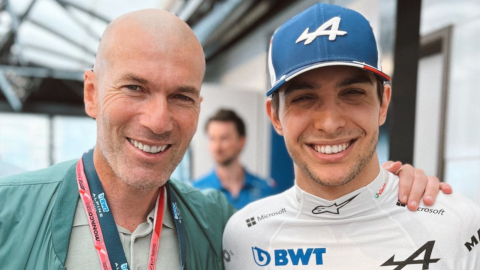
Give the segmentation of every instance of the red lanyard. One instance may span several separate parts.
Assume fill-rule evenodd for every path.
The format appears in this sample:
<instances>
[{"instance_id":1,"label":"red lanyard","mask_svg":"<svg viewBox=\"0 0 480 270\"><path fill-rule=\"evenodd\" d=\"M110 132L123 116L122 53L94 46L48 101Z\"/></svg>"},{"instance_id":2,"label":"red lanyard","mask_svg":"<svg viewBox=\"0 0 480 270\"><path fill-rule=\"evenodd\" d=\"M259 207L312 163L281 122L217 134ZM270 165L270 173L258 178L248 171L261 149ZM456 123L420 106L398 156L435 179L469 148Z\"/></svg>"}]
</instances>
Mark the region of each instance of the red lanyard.
<instances>
[{"instance_id":1,"label":"red lanyard","mask_svg":"<svg viewBox=\"0 0 480 270\"><path fill-rule=\"evenodd\" d=\"M77 179L80 196L81 197L88 216L90 229L93 236L94 244L98 254L101 264L103 270L111 270L112 268L100 225L98 216L92 199L90 190L86 175L85 174L82 158L81 157L77 165ZM156 264L161 233L165 203L165 188L162 186L159 193L155 208L155 215L154 228L151 240L149 256L148 269L154 270L156 268ZM129 269L122 266L121 269Z\"/></svg>"}]
</instances>

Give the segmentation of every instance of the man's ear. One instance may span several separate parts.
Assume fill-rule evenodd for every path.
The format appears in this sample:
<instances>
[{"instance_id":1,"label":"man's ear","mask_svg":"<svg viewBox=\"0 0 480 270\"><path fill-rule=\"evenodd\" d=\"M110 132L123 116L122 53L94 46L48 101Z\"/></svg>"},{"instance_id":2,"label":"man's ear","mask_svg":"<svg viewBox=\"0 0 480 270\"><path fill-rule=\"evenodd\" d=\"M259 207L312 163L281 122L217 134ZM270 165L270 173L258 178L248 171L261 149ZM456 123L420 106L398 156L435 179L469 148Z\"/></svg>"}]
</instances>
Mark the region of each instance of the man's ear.
<instances>
[{"instance_id":1,"label":"man's ear","mask_svg":"<svg viewBox=\"0 0 480 270\"><path fill-rule=\"evenodd\" d=\"M384 89L383 95L383 99L382 103L380 107L379 116L379 126L383 125L385 123L387 115L387 113L390 101L391 101L391 87L389 84L385 84Z\"/></svg>"},{"instance_id":2,"label":"man's ear","mask_svg":"<svg viewBox=\"0 0 480 270\"><path fill-rule=\"evenodd\" d=\"M84 98L85 108L87 115L95 119L96 119L98 111L98 97L97 80L95 75L93 71L91 70L87 70L84 74Z\"/></svg>"},{"instance_id":3,"label":"man's ear","mask_svg":"<svg viewBox=\"0 0 480 270\"><path fill-rule=\"evenodd\" d=\"M279 120L274 107L272 105L272 99L270 98L268 98L266 102L266 111L271 121L274 128L279 135L283 136L283 131L282 126L280 120Z\"/></svg>"},{"instance_id":4,"label":"man's ear","mask_svg":"<svg viewBox=\"0 0 480 270\"><path fill-rule=\"evenodd\" d=\"M240 139L240 149L243 149L245 145L246 141L246 136L241 136Z\"/></svg>"}]
</instances>

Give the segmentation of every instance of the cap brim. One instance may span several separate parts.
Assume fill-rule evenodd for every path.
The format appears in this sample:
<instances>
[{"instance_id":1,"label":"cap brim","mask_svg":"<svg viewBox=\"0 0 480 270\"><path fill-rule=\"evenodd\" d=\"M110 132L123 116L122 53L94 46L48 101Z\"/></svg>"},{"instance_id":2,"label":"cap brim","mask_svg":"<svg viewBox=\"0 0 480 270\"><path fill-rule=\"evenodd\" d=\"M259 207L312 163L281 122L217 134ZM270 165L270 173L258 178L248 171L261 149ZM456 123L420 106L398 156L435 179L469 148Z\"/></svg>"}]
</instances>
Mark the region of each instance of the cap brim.
<instances>
[{"instance_id":1,"label":"cap brim","mask_svg":"<svg viewBox=\"0 0 480 270\"><path fill-rule=\"evenodd\" d=\"M354 62L345 62L334 61L328 62L319 63L302 67L295 70L287 74L277 81L275 83L267 93L266 95L269 96L280 87L285 83L299 75L314 69L330 66L351 66L356 67L373 72L380 80L385 81L391 81L391 77L379 70L375 68L364 63Z\"/></svg>"}]
</instances>

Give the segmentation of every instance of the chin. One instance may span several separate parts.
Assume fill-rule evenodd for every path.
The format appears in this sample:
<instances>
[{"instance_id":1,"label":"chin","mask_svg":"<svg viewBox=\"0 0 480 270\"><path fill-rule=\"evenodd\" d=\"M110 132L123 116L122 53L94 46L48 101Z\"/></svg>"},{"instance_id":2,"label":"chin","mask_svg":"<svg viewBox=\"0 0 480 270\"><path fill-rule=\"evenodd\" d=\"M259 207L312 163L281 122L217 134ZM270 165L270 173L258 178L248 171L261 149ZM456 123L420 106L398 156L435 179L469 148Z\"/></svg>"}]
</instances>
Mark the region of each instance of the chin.
<instances>
[{"instance_id":1,"label":"chin","mask_svg":"<svg viewBox=\"0 0 480 270\"><path fill-rule=\"evenodd\" d=\"M332 187L336 187L346 185L354 179L356 175L355 171L351 168L327 168L321 169L317 171L311 170L307 167L303 167L302 170L312 180L316 183L323 186ZM344 173L349 172L351 173Z\"/></svg>"},{"instance_id":2,"label":"chin","mask_svg":"<svg viewBox=\"0 0 480 270\"><path fill-rule=\"evenodd\" d=\"M120 178L125 184L133 188L146 190L158 188L166 183L170 176L170 174L166 175L163 173L159 174L158 171L146 170L140 170L132 170L124 172L124 173Z\"/></svg>"}]
</instances>

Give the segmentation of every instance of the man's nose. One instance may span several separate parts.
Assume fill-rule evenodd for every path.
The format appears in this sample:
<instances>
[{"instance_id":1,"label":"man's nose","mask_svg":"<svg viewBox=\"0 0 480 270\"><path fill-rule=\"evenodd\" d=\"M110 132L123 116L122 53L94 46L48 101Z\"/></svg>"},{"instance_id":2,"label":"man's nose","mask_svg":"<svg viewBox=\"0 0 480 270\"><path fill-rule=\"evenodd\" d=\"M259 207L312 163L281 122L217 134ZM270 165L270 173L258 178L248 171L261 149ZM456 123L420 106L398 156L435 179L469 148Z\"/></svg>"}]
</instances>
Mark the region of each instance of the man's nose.
<instances>
[{"instance_id":1,"label":"man's nose","mask_svg":"<svg viewBox=\"0 0 480 270\"><path fill-rule=\"evenodd\" d=\"M334 100L324 100L322 103L315 107L313 115L314 127L315 129L323 131L328 134L333 134L340 129L345 127L346 123L345 114L344 109L338 101Z\"/></svg>"},{"instance_id":2,"label":"man's nose","mask_svg":"<svg viewBox=\"0 0 480 270\"><path fill-rule=\"evenodd\" d=\"M141 125L146 127L156 134L162 134L171 131L173 128L172 113L171 113L167 98L163 96L156 96L158 97L153 97L147 101L143 109L143 114L140 121Z\"/></svg>"}]
</instances>

